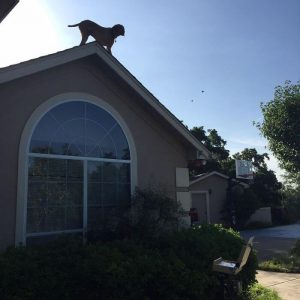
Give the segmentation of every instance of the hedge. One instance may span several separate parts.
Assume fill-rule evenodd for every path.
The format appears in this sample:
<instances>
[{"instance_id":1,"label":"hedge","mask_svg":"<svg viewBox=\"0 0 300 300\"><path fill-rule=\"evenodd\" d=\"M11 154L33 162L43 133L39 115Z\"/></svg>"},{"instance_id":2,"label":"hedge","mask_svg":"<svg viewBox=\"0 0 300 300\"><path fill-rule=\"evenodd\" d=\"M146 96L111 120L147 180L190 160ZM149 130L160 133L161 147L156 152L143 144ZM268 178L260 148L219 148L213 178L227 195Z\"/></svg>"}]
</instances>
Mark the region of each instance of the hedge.
<instances>
[{"instance_id":1,"label":"hedge","mask_svg":"<svg viewBox=\"0 0 300 300\"><path fill-rule=\"evenodd\" d=\"M121 240L109 242L99 242L83 246L79 240L65 237L45 245L26 247L10 248L0 255L0 299L12 299L16 300L49 299L106 299L110 300L143 299L154 300L164 299L168 300L203 299L214 299L218 284L217 276L212 271L212 261L221 256L226 259L237 259L243 243L240 236L232 230L224 228L218 225L204 225L201 226L167 234L149 243L131 240ZM251 253L249 260L239 277L245 288L255 281L255 272L257 264L255 253Z\"/></svg>"}]
</instances>

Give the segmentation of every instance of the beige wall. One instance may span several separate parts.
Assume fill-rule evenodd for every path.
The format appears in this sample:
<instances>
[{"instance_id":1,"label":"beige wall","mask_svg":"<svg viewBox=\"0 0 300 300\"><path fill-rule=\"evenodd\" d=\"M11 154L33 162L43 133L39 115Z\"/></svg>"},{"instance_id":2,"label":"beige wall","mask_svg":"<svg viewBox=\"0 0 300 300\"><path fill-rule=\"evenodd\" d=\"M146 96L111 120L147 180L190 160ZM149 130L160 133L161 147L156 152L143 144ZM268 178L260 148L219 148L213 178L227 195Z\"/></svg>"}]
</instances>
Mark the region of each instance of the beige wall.
<instances>
[{"instance_id":1,"label":"beige wall","mask_svg":"<svg viewBox=\"0 0 300 300\"><path fill-rule=\"evenodd\" d=\"M216 175L213 175L191 185L190 186L190 191L210 191L209 199L210 215L210 223L222 223L221 215L221 211L224 207L226 199L226 191L228 183L227 180Z\"/></svg>"},{"instance_id":2,"label":"beige wall","mask_svg":"<svg viewBox=\"0 0 300 300\"><path fill-rule=\"evenodd\" d=\"M155 185L163 185L174 197L176 192L175 185L175 167L187 167L187 149L170 128L169 124L162 120L160 116L144 104L143 100L107 69L100 65L98 60L94 61L90 58L55 68L0 85L0 99L1 103L0 120L0 243L1 248L14 244L18 169L19 146L20 140L25 124L37 107L55 95L71 92L89 93L105 101L120 113L131 133L135 144L137 156L137 176L139 186L144 187Z\"/></svg>"}]
</instances>

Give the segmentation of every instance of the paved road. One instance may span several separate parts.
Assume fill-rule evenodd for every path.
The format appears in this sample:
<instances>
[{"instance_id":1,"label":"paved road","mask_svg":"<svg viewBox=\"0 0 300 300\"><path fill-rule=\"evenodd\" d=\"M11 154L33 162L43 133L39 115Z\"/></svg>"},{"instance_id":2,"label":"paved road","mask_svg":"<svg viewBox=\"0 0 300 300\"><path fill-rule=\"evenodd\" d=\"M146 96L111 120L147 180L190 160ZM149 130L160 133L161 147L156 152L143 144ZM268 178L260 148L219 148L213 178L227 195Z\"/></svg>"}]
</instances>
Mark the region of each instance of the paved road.
<instances>
[{"instance_id":1,"label":"paved road","mask_svg":"<svg viewBox=\"0 0 300 300\"><path fill-rule=\"evenodd\" d=\"M290 250L295 244L298 239L300 239L300 224L292 224L294 225L289 225L269 228L253 230L241 231L241 236L247 241L251 235L255 237L253 245L255 250L257 251L258 260L260 261L269 259L283 255L288 254Z\"/></svg>"},{"instance_id":2,"label":"paved road","mask_svg":"<svg viewBox=\"0 0 300 300\"><path fill-rule=\"evenodd\" d=\"M292 225L282 226L256 230L242 231L241 236L247 241L251 235L255 237L253 245L255 250L257 251L258 260L261 261L277 257L284 254L288 254L298 239L300 239L300 224L294 224ZM272 272L258 271L256 278L258 282L264 286L277 291L280 297L284 300L300 300L300 274L291 274Z\"/></svg>"}]
</instances>

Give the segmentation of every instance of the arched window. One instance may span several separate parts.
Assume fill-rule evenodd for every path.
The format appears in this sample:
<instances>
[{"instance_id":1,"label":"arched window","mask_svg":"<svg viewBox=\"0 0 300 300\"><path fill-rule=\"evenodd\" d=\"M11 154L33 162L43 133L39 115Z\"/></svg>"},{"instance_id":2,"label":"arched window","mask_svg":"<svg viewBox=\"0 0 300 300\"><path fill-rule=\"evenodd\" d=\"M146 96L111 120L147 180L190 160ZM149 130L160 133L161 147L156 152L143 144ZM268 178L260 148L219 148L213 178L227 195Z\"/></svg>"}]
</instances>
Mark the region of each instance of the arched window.
<instances>
[{"instance_id":1,"label":"arched window","mask_svg":"<svg viewBox=\"0 0 300 300\"><path fill-rule=\"evenodd\" d=\"M28 162L27 203L26 212L26 242L33 242L41 237L52 236L63 232L76 233L99 229L105 223L110 222L112 217L121 207L130 205L131 185L131 161L129 145L126 137L121 127L114 117L105 110L89 102L79 101L71 101L55 106L42 117L34 129L29 145Z\"/></svg>"}]
</instances>

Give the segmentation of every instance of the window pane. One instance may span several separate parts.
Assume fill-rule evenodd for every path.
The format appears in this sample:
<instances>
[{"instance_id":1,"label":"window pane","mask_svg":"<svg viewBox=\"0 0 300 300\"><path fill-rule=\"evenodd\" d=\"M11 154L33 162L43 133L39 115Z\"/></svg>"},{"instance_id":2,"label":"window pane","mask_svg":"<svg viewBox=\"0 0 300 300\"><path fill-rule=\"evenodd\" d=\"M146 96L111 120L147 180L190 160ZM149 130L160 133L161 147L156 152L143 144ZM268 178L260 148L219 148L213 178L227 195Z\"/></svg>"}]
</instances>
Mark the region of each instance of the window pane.
<instances>
[{"instance_id":1,"label":"window pane","mask_svg":"<svg viewBox=\"0 0 300 300\"><path fill-rule=\"evenodd\" d=\"M117 182L118 178L117 177L118 172L117 174L118 169L116 164L114 163L104 163L103 166L103 182L110 183Z\"/></svg>"},{"instance_id":2,"label":"window pane","mask_svg":"<svg viewBox=\"0 0 300 300\"><path fill-rule=\"evenodd\" d=\"M35 153L42 153L102 158L121 159L129 160L130 156L128 143L123 131L116 121L109 113L97 106L90 103L85 103L81 101L75 101L62 104L49 111L40 121L36 127L33 134L30 145L30 152Z\"/></svg>"},{"instance_id":3,"label":"window pane","mask_svg":"<svg viewBox=\"0 0 300 300\"><path fill-rule=\"evenodd\" d=\"M86 156L91 157L97 157L116 158L116 150L115 143L111 138L109 130L106 130L103 126L98 123L87 120L86 124L86 150L87 148Z\"/></svg>"},{"instance_id":4,"label":"window pane","mask_svg":"<svg viewBox=\"0 0 300 300\"><path fill-rule=\"evenodd\" d=\"M30 207L42 207L46 205L47 197L47 184L43 181L39 182L35 181L29 181L28 195L28 199L27 206Z\"/></svg>"},{"instance_id":5,"label":"window pane","mask_svg":"<svg viewBox=\"0 0 300 300\"><path fill-rule=\"evenodd\" d=\"M118 187L118 201L120 206L129 206L131 202L131 188L130 184L119 184Z\"/></svg>"},{"instance_id":6,"label":"window pane","mask_svg":"<svg viewBox=\"0 0 300 300\"><path fill-rule=\"evenodd\" d=\"M86 103L86 118L92 122L98 123L101 127L103 127L106 131L113 127L116 123L116 122L112 116L109 113L102 109L90 103Z\"/></svg>"},{"instance_id":7,"label":"window pane","mask_svg":"<svg viewBox=\"0 0 300 300\"><path fill-rule=\"evenodd\" d=\"M118 182L121 183L130 183L130 164L129 164L119 163L121 164L116 164L118 169L117 171L118 173Z\"/></svg>"},{"instance_id":8,"label":"window pane","mask_svg":"<svg viewBox=\"0 0 300 300\"><path fill-rule=\"evenodd\" d=\"M59 159L30 158L28 193L27 220L27 233L59 231L70 229L78 229L82 228L83 187L83 165L82 161L74 161Z\"/></svg>"},{"instance_id":9,"label":"window pane","mask_svg":"<svg viewBox=\"0 0 300 300\"><path fill-rule=\"evenodd\" d=\"M47 175L49 180L54 181L60 181L65 180L66 176L66 160L56 159L49 159L48 162L48 170Z\"/></svg>"},{"instance_id":10,"label":"window pane","mask_svg":"<svg viewBox=\"0 0 300 300\"><path fill-rule=\"evenodd\" d=\"M30 145L30 152L37 153L49 153L49 142L58 125L58 123L48 114L46 114L39 122L33 133Z\"/></svg>"},{"instance_id":11,"label":"window pane","mask_svg":"<svg viewBox=\"0 0 300 300\"><path fill-rule=\"evenodd\" d=\"M102 204L103 207L108 206L115 206L118 204L117 201L117 185L115 184L103 184L102 187L103 189Z\"/></svg>"},{"instance_id":12,"label":"window pane","mask_svg":"<svg viewBox=\"0 0 300 300\"><path fill-rule=\"evenodd\" d=\"M34 130L30 144L30 153L50 154L48 158L29 157L28 166L27 233L38 233L71 230L80 230L83 226L83 201L87 201L88 212L88 228L95 227L111 222L115 223L121 206L130 204L130 164L106 162L88 161L88 171L87 178L84 178L83 165L83 160L54 159L51 154L97 158L102 158L130 160L130 155L128 143L123 131L114 118L106 111L93 104L80 101L73 101L56 106L43 116ZM84 183L87 179L87 191L84 191ZM84 199L85 193L89 199Z\"/></svg>"},{"instance_id":13,"label":"window pane","mask_svg":"<svg viewBox=\"0 0 300 300\"><path fill-rule=\"evenodd\" d=\"M92 207L88 207L88 230L97 230L101 229L104 224L103 219L103 209L100 207L90 206Z\"/></svg>"},{"instance_id":14,"label":"window pane","mask_svg":"<svg viewBox=\"0 0 300 300\"><path fill-rule=\"evenodd\" d=\"M88 204L89 206L94 205L92 206L97 206L101 207L102 205L102 183L96 182L92 183L89 183L88 186Z\"/></svg>"},{"instance_id":15,"label":"window pane","mask_svg":"<svg viewBox=\"0 0 300 300\"><path fill-rule=\"evenodd\" d=\"M115 146L117 150L117 154L116 158L119 159L129 160L130 159L130 155L128 143L123 131L119 125L118 125L114 127L114 128L110 133L110 135L111 139L115 142Z\"/></svg>"},{"instance_id":16,"label":"window pane","mask_svg":"<svg viewBox=\"0 0 300 300\"><path fill-rule=\"evenodd\" d=\"M54 119L60 124L66 121L67 120L80 119L84 118L85 110L85 103L81 101L74 101L70 102L64 103L55 107L49 112L51 115L53 119Z\"/></svg>"},{"instance_id":17,"label":"window pane","mask_svg":"<svg viewBox=\"0 0 300 300\"><path fill-rule=\"evenodd\" d=\"M83 165L82 161L74 160L67 160L66 163L67 172L67 176L68 182L82 182L83 180Z\"/></svg>"},{"instance_id":18,"label":"window pane","mask_svg":"<svg viewBox=\"0 0 300 300\"><path fill-rule=\"evenodd\" d=\"M66 211L65 229L78 229L83 227L83 208L81 207L69 207Z\"/></svg>"},{"instance_id":19,"label":"window pane","mask_svg":"<svg viewBox=\"0 0 300 300\"><path fill-rule=\"evenodd\" d=\"M48 163L48 159L46 158L35 158L31 157L30 159L29 157L29 165L28 174L30 178L30 180L34 181L34 180L38 181L45 180L47 177Z\"/></svg>"},{"instance_id":20,"label":"window pane","mask_svg":"<svg viewBox=\"0 0 300 300\"><path fill-rule=\"evenodd\" d=\"M72 207L75 206L82 206L83 192L83 183L81 182L72 183L74 182L68 182L67 186L68 192L68 203L67 201L68 206Z\"/></svg>"}]
</instances>

